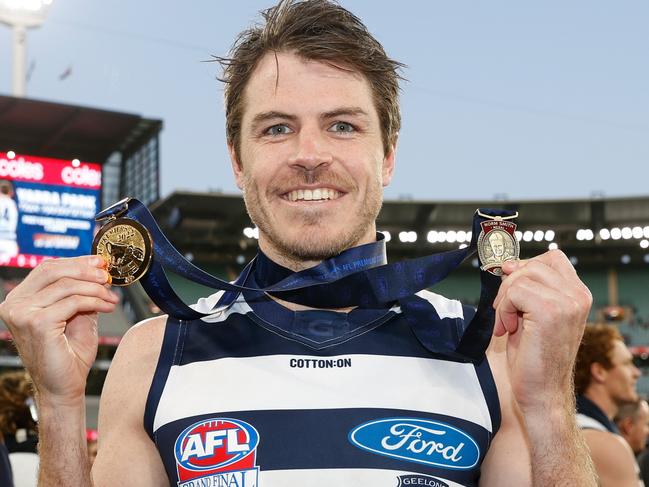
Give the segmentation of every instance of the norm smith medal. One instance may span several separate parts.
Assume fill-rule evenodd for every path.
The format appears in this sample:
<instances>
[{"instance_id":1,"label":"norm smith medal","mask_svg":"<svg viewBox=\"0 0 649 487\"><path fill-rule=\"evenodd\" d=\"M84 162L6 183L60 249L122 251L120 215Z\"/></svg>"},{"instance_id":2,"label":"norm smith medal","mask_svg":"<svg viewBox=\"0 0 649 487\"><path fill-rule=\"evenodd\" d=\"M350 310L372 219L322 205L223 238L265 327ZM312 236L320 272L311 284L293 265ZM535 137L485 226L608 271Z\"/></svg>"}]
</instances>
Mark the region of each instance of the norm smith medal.
<instances>
[{"instance_id":1,"label":"norm smith medal","mask_svg":"<svg viewBox=\"0 0 649 487\"><path fill-rule=\"evenodd\" d=\"M147 272L152 256L152 240L147 229L135 220L124 218L119 218L109 222L101 228L93 240L92 253L103 257L107 263L107 270L111 277L113 285L126 286L140 279Z\"/></svg>"},{"instance_id":2,"label":"norm smith medal","mask_svg":"<svg viewBox=\"0 0 649 487\"><path fill-rule=\"evenodd\" d=\"M481 269L501 277L503 274L501 267L504 262L510 260L516 260L519 258L520 250L519 244L515 234L516 224L503 218L483 215L492 219L481 222L481 232L479 236L477 244L479 257L481 265Z\"/></svg>"}]
</instances>

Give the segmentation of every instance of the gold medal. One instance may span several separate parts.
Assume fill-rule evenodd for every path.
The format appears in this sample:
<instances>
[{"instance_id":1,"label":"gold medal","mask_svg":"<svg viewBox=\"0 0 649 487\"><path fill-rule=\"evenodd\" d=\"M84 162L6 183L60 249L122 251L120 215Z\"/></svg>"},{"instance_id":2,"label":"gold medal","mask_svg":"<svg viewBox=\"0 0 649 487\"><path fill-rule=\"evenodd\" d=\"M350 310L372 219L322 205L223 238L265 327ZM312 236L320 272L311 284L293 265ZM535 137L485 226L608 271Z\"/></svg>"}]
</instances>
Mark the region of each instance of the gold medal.
<instances>
[{"instance_id":1,"label":"gold medal","mask_svg":"<svg viewBox=\"0 0 649 487\"><path fill-rule=\"evenodd\" d=\"M152 256L152 240L148 230L137 221L126 218L118 218L111 220L101 228L93 240L92 253L103 257L107 263L107 270L111 277L113 285L126 286L140 279L148 270Z\"/></svg>"},{"instance_id":2,"label":"gold medal","mask_svg":"<svg viewBox=\"0 0 649 487\"><path fill-rule=\"evenodd\" d=\"M503 276L502 265L506 261L519 259L520 251L520 246L515 234L516 224L508 220L516 218L518 214L505 218L497 216L486 215L478 213L489 220L481 222L481 232L478 238L477 246L481 269L498 276Z\"/></svg>"}]
</instances>

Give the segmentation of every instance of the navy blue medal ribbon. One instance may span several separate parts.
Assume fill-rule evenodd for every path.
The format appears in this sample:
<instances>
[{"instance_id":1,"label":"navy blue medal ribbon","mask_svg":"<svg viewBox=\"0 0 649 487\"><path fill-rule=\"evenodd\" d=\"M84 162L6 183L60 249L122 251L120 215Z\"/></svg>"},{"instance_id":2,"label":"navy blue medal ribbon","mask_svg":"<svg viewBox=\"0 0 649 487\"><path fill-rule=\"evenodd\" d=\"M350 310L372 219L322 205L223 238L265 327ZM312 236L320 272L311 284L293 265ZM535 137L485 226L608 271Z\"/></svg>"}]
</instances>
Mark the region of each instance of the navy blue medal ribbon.
<instances>
[{"instance_id":1,"label":"navy blue medal ribbon","mask_svg":"<svg viewBox=\"0 0 649 487\"><path fill-rule=\"evenodd\" d=\"M139 201L131 198L123 200L97 214L96 221L126 217L137 221L149 230L153 243L153 257L149 269L140 281L148 295L164 313L181 320L200 319L232 304L240 293L246 291L269 294L284 300L316 308L339 308L354 307L382 309L398 304L419 340L430 351L460 360L475 362L481 361L491 336L494 322L494 312L492 305L500 284L500 278L481 270L481 297L476 311L470 322L460 317L454 320L453 325L439 326L442 321L434 307L417 293L441 281L466 258L475 253L481 222L486 219L479 214L511 218L512 212L497 210L479 210L474 216L471 242L468 247L389 264L386 259L385 243L380 233L376 242L352 248L309 269L284 275L278 282L262 282L248 285L248 279L256 264L256 258L247 264L239 277L231 283L213 276L194 265L178 252L168 240L147 208ZM201 313L186 305L172 288L163 268L168 268L180 276L205 286L225 291L215 308L208 313Z\"/></svg>"}]
</instances>

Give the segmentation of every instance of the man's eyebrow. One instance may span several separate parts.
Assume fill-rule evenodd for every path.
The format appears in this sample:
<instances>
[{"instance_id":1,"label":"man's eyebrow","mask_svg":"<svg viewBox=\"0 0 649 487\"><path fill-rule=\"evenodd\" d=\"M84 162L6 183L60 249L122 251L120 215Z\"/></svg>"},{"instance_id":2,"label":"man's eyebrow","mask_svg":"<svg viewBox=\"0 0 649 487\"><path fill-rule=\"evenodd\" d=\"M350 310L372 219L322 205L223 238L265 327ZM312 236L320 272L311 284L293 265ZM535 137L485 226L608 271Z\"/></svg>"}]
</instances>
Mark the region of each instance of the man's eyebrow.
<instances>
[{"instance_id":1,"label":"man's eyebrow","mask_svg":"<svg viewBox=\"0 0 649 487\"><path fill-rule=\"evenodd\" d=\"M282 119L287 120L294 121L298 118L294 115L288 114L283 112L275 111L268 111L266 112L262 112L255 115L252 120L252 125L255 126L264 122L268 121L272 119Z\"/></svg>"},{"instance_id":2,"label":"man's eyebrow","mask_svg":"<svg viewBox=\"0 0 649 487\"><path fill-rule=\"evenodd\" d=\"M296 121L298 116L278 111L273 110L259 113L254 116L251 123L253 127L268 121L279 119L292 121ZM359 107L341 107L321 114L320 118L325 120L342 116L363 116L367 117L369 116L366 111Z\"/></svg>"},{"instance_id":3,"label":"man's eyebrow","mask_svg":"<svg viewBox=\"0 0 649 487\"><path fill-rule=\"evenodd\" d=\"M349 116L362 116L369 117L368 113L360 107L341 107L328 112L323 113L320 117L324 119L328 119L346 115Z\"/></svg>"}]
</instances>

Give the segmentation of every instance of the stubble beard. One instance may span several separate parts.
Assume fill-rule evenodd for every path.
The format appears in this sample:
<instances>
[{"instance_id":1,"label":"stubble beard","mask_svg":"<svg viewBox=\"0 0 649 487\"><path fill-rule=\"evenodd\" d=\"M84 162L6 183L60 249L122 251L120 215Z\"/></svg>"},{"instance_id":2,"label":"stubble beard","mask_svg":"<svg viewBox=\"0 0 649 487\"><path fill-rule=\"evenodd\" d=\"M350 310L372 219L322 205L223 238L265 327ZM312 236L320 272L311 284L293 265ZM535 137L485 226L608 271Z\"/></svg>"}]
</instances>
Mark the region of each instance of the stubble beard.
<instances>
[{"instance_id":1,"label":"stubble beard","mask_svg":"<svg viewBox=\"0 0 649 487\"><path fill-rule=\"evenodd\" d=\"M321 261L337 255L347 249L358 245L367 234L368 228L374 225L382 204L382 185L378 180L368 186L364 204L359 209L349 228L344 228L336 234L330 234L322 224L322 218L331 218L331 216L323 216L323 212L317 210L302 214L298 223L303 230L300 235L292 236L284 232L274 224L269 212L269 208L262 202L259 189L255 181L247 175L244 178L243 196L247 211L252 221L264 235L267 242L273 251L282 262L277 262L295 268L299 268L301 262L310 261Z\"/></svg>"}]
</instances>

